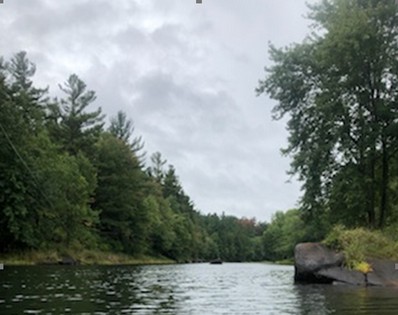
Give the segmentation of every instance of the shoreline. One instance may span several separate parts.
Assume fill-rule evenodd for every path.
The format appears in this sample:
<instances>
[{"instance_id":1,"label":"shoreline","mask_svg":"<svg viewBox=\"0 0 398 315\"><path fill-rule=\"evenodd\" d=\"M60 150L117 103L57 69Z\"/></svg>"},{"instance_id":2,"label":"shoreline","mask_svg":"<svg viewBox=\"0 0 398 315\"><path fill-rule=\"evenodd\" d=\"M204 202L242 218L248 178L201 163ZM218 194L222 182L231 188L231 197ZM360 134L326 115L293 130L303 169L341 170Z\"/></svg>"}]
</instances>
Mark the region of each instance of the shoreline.
<instances>
[{"instance_id":1,"label":"shoreline","mask_svg":"<svg viewBox=\"0 0 398 315\"><path fill-rule=\"evenodd\" d=\"M9 253L0 255L0 262L4 267L11 266L59 265L119 265L150 265L171 264L175 264L175 261L165 257L145 256L147 255L135 256L127 255L127 254L93 250L59 250L28 250L25 251Z\"/></svg>"}]
</instances>

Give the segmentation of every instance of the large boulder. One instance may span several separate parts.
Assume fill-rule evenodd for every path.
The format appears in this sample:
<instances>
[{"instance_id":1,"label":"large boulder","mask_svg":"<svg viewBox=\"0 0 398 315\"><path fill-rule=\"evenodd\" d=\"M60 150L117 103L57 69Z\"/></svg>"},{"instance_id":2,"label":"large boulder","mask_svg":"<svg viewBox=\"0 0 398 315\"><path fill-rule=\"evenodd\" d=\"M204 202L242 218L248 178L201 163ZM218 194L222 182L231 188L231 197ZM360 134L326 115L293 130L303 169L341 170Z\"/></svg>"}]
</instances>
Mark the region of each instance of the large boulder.
<instances>
[{"instance_id":1,"label":"large boulder","mask_svg":"<svg viewBox=\"0 0 398 315\"><path fill-rule=\"evenodd\" d=\"M344 260L344 255L328 248L324 245L320 243L301 243L295 246L295 283L327 283L357 285L388 286L398 287L398 262L386 260L367 259L367 263L371 265L372 271L365 275L365 274L355 270L348 269L343 266Z\"/></svg>"},{"instance_id":2,"label":"large boulder","mask_svg":"<svg viewBox=\"0 0 398 315\"><path fill-rule=\"evenodd\" d=\"M344 255L331 250L321 243L301 243L296 245L294 254L295 262L295 282L322 283L334 282L330 278L326 277L322 274L319 271L335 267L341 267L344 261Z\"/></svg>"},{"instance_id":3,"label":"large boulder","mask_svg":"<svg viewBox=\"0 0 398 315\"><path fill-rule=\"evenodd\" d=\"M368 262L371 266L373 271L367 275L367 284L377 286L391 286L398 287L398 263L394 261L389 260L369 259L368 258Z\"/></svg>"},{"instance_id":4,"label":"large boulder","mask_svg":"<svg viewBox=\"0 0 398 315\"><path fill-rule=\"evenodd\" d=\"M358 271L354 270L350 270L346 268L342 267L331 267L323 269L316 272L315 274L322 277L328 280L327 283L340 284L359 285L363 285L361 286L367 285L365 275Z\"/></svg>"}]
</instances>

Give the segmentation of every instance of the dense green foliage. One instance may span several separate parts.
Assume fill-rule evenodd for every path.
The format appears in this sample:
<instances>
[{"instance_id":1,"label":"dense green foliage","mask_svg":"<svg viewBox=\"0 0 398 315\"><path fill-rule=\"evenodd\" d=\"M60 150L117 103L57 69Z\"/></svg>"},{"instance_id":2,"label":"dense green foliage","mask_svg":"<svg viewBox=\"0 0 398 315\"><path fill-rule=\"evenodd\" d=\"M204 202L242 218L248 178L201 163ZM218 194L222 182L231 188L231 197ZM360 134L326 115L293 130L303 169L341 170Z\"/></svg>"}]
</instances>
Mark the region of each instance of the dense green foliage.
<instances>
[{"instance_id":1,"label":"dense green foliage","mask_svg":"<svg viewBox=\"0 0 398 315\"><path fill-rule=\"evenodd\" d=\"M396 231L384 231L376 230L372 231L362 228L358 228L349 230L340 225L336 225L330 232L324 241L324 243L330 247L343 252L345 255L347 266L353 268L360 263L364 261L368 258L391 259L398 259L398 244Z\"/></svg>"},{"instance_id":2,"label":"dense green foliage","mask_svg":"<svg viewBox=\"0 0 398 315\"><path fill-rule=\"evenodd\" d=\"M32 81L36 68L28 59L25 52L17 53L9 62L0 61L0 253L11 253L21 250L51 252L53 257L58 257L54 251L82 252L99 251L124 253L138 257L147 256L162 256L178 261L196 261L220 258L227 261L261 260L265 258L262 235L265 225L258 223L254 220L223 215L202 215L185 192L173 166L169 166L158 151L150 157L150 166L145 167L146 161L141 137L134 137L134 124L123 111L111 118L108 130L104 129L105 117L99 108L94 111L96 96L77 75L71 75L60 88L64 95L61 99L51 99L48 89L35 88Z\"/></svg>"},{"instance_id":3,"label":"dense green foliage","mask_svg":"<svg viewBox=\"0 0 398 315\"><path fill-rule=\"evenodd\" d=\"M255 220L224 215L202 215L184 190L175 169L157 152L148 158L143 150L143 139L134 135L134 121L121 111L109 119L109 128L105 129L106 118L100 108L95 109L96 96L77 75L71 75L60 87L64 97L52 99L48 90L35 87L32 80L36 70L23 51L7 62L0 58L0 231L0 252L12 252L20 249L49 250L65 248L110 251L134 255L162 256L178 261L196 261L220 258L227 261L278 260L291 258L295 244L304 241L318 241L328 235L327 242L341 248L360 263L361 255L392 256L376 251L382 247L394 252L398 222L398 6L395 0L323 0L309 8L315 31L301 43L280 49L270 46L270 55L273 62L257 89L258 94L267 93L278 102L274 108L275 119L288 118L289 144L282 152L292 157L291 172L302 181L303 194L299 209L276 213L269 225ZM383 228L384 232L370 232L362 228ZM353 231L333 227L340 224Z\"/></svg>"},{"instance_id":4,"label":"dense green foliage","mask_svg":"<svg viewBox=\"0 0 398 315\"><path fill-rule=\"evenodd\" d=\"M298 210L294 209L286 212L287 213L279 212L275 213L272 220L263 233L264 255L266 259L271 261L289 259L293 256L294 248L297 243L307 241L315 241L316 239L302 219Z\"/></svg>"},{"instance_id":5,"label":"dense green foliage","mask_svg":"<svg viewBox=\"0 0 398 315\"><path fill-rule=\"evenodd\" d=\"M310 17L313 22L314 32L301 43L281 49L271 46L270 53L274 64L266 70L268 75L259 85L257 93L265 92L278 102L273 111L276 119L286 116L288 120L289 144L283 152L293 157L291 173L298 175L303 184L300 212L307 224L318 227L318 239L322 238L333 224L343 224L348 227L366 226L370 228L392 226L398 222L398 162L398 7L395 0L324 0L310 7Z\"/></svg>"}]
</instances>

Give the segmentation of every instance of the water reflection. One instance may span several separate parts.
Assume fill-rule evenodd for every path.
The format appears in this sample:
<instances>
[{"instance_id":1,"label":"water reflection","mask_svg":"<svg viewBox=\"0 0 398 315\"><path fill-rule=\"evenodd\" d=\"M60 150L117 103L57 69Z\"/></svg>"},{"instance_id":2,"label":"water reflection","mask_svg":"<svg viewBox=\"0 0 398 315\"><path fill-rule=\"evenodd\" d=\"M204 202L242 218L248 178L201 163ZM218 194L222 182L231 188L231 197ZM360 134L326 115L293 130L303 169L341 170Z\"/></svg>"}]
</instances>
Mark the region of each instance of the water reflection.
<instances>
[{"instance_id":1,"label":"water reflection","mask_svg":"<svg viewBox=\"0 0 398 315\"><path fill-rule=\"evenodd\" d=\"M398 290L391 288L346 286L342 285L297 285L295 288L300 305L299 308L302 314L362 314L366 315L383 314L398 314L398 302L397 300Z\"/></svg>"},{"instance_id":2,"label":"water reflection","mask_svg":"<svg viewBox=\"0 0 398 315\"><path fill-rule=\"evenodd\" d=\"M293 267L258 264L229 264L217 265L199 264L193 265L149 266L139 267L125 266L99 267L63 267L59 266L9 267L0 273L0 314L224 314L396 314L398 309L397 291L389 289L334 286L296 286L292 284L293 274Z\"/></svg>"}]
</instances>

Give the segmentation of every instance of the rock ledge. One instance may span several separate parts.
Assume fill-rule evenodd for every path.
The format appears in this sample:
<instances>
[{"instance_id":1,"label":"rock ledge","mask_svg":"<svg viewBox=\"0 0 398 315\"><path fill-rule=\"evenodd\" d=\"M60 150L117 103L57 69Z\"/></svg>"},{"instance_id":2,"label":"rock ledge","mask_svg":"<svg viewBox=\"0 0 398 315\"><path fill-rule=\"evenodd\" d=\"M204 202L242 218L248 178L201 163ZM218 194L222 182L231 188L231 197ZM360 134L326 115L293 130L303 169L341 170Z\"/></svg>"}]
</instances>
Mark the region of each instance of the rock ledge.
<instances>
[{"instance_id":1,"label":"rock ledge","mask_svg":"<svg viewBox=\"0 0 398 315\"><path fill-rule=\"evenodd\" d=\"M398 262L385 260L367 259L367 261L372 267L372 271L366 275L358 271L349 269L344 267L344 255L328 248L324 245L320 243L301 243L296 245L294 254L295 262L295 273L294 277L295 283L321 283L358 285L365 286L369 285L378 286L391 286L398 287Z\"/></svg>"}]
</instances>

